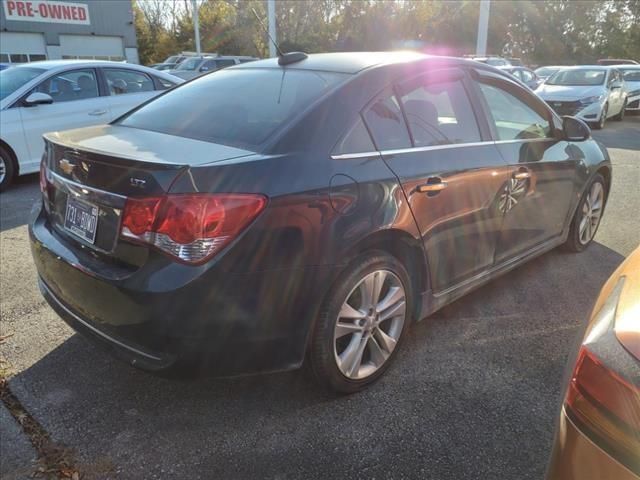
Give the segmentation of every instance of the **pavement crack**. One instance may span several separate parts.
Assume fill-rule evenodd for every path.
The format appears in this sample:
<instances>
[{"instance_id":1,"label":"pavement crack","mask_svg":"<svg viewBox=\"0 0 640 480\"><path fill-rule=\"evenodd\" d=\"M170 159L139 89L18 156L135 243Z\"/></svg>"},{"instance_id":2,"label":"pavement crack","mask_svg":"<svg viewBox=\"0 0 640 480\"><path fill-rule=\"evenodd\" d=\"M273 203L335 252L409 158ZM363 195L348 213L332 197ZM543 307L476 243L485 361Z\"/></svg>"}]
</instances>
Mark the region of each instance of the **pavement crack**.
<instances>
[{"instance_id":1,"label":"pavement crack","mask_svg":"<svg viewBox=\"0 0 640 480\"><path fill-rule=\"evenodd\" d=\"M38 466L32 477L51 479L68 479L77 480L81 477L76 465L72 450L52 440L50 435L44 428L26 409L11 391L6 376L0 374L0 399L22 429L35 449L38 456Z\"/></svg>"}]
</instances>

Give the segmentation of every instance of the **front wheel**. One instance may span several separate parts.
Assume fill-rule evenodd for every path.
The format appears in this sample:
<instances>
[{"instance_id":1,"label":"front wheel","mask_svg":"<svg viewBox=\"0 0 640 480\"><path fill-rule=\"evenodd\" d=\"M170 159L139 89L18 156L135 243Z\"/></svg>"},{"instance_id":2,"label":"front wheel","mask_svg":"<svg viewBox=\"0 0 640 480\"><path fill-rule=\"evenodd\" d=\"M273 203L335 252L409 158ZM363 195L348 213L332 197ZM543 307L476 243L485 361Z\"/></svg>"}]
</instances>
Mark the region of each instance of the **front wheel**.
<instances>
[{"instance_id":1,"label":"front wheel","mask_svg":"<svg viewBox=\"0 0 640 480\"><path fill-rule=\"evenodd\" d=\"M15 174L14 162L10 155L0 146L0 191L4 191L12 182L14 178Z\"/></svg>"},{"instance_id":2,"label":"front wheel","mask_svg":"<svg viewBox=\"0 0 640 480\"><path fill-rule=\"evenodd\" d=\"M584 193L572 220L568 238L564 245L565 250L576 252L580 252L586 249L593 239L599 226L606 200L606 185L604 179L601 174L596 174L587 188Z\"/></svg>"},{"instance_id":3,"label":"front wheel","mask_svg":"<svg viewBox=\"0 0 640 480\"><path fill-rule=\"evenodd\" d=\"M394 257L382 252L372 251L364 254L352 262L331 289L322 306L315 325L309 353L310 366L317 380L327 388L342 393L351 393L361 390L378 379L387 369L395 356L411 321L412 289L408 274L404 266Z\"/></svg>"},{"instance_id":4,"label":"front wheel","mask_svg":"<svg viewBox=\"0 0 640 480\"><path fill-rule=\"evenodd\" d=\"M622 121L623 120L625 115L625 111L627 107L627 100L625 99L621 110L614 118L614 120L618 121Z\"/></svg>"},{"instance_id":5,"label":"front wheel","mask_svg":"<svg viewBox=\"0 0 640 480\"><path fill-rule=\"evenodd\" d=\"M608 111L608 105L605 105L603 108L600 119L597 123L594 124L594 128L599 130L604 128L606 122Z\"/></svg>"}]
</instances>

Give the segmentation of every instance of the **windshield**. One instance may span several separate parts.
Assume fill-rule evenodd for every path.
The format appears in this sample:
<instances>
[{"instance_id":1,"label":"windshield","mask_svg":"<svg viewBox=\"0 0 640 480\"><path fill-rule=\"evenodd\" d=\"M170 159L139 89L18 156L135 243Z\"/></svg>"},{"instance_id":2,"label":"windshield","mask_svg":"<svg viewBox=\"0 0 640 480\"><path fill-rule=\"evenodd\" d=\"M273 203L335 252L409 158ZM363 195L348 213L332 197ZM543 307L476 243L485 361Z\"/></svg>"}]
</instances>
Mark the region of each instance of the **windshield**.
<instances>
[{"instance_id":1,"label":"windshield","mask_svg":"<svg viewBox=\"0 0 640 480\"><path fill-rule=\"evenodd\" d=\"M196 69L203 59L198 57L194 58L191 58L184 61L177 67L177 70L184 70L191 71L196 70Z\"/></svg>"},{"instance_id":2,"label":"windshield","mask_svg":"<svg viewBox=\"0 0 640 480\"><path fill-rule=\"evenodd\" d=\"M617 68L622 73L623 77L624 80L630 82L640 82L640 68L630 69Z\"/></svg>"},{"instance_id":3,"label":"windshield","mask_svg":"<svg viewBox=\"0 0 640 480\"><path fill-rule=\"evenodd\" d=\"M11 68L0 71L0 100L2 100L33 79L45 72L46 70L38 68L26 67L14 67L16 68Z\"/></svg>"},{"instance_id":4,"label":"windshield","mask_svg":"<svg viewBox=\"0 0 640 480\"><path fill-rule=\"evenodd\" d=\"M548 85L581 86L589 86L602 85L604 82L606 74L606 70L596 69L573 69L569 70L561 70L549 78L546 83Z\"/></svg>"},{"instance_id":5,"label":"windshield","mask_svg":"<svg viewBox=\"0 0 640 480\"><path fill-rule=\"evenodd\" d=\"M558 71L560 69L556 68L544 67L536 70L535 73L539 76L544 77L548 77L552 75Z\"/></svg>"},{"instance_id":6,"label":"windshield","mask_svg":"<svg viewBox=\"0 0 640 480\"><path fill-rule=\"evenodd\" d=\"M334 86L348 78L347 74L299 70L263 69L230 69L202 77L162 96L133 112L118 123L123 126L138 128L205 141L242 146L253 146L261 144L280 127Z\"/></svg>"},{"instance_id":7,"label":"windshield","mask_svg":"<svg viewBox=\"0 0 640 480\"><path fill-rule=\"evenodd\" d=\"M174 55L167 58L163 63L175 63L177 62L179 57Z\"/></svg>"}]
</instances>

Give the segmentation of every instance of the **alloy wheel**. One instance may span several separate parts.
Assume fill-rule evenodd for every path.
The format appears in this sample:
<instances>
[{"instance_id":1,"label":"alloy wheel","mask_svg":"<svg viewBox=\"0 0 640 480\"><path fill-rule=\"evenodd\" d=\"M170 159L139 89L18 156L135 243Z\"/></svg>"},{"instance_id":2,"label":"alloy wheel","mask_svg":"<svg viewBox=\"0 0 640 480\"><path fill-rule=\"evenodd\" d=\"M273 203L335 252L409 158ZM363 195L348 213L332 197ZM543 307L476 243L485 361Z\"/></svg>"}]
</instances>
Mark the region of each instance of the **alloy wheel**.
<instances>
[{"instance_id":1,"label":"alloy wheel","mask_svg":"<svg viewBox=\"0 0 640 480\"><path fill-rule=\"evenodd\" d=\"M594 182L584 201L582 209L582 217L578 228L580 244L585 245L590 242L595 234L601 218L604 201L604 190L601 182Z\"/></svg>"},{"instance_id":2,"label":"alloy wheel","mask_svg":"<svg viewBox=\"0 0 640 480\"><path fill-rule=\"evenodd\" d=\"M608 111L608 107L606 104L601 114L601 117L599 121L599 128L602 129L604 128Z\"/></svg>"},{"instance_id":3,"label":"alloy wheel","mask_svg":"<svg viewBox=\"0 0 640 480\"><path fill-rule=\"evenodd\" d=\"M399 340L406 320L406 293L401 281L395 274L387 270L377 270L365 276L348 295L339 312L334 331L334 352L336 364L343 375L351 379L363 379L375 373L389 359Z\"/></svg>"},{"instance_id":4,"label":"alloy wheel","mask_svg":"<svg viewBox=\"0 0 640 480\"><path fill-rule=\"evenodd\" d=\"M5 179L7 169L6 165L5 160L1 155L0 158L0 185Z\"/></svg>"}]
</instances>

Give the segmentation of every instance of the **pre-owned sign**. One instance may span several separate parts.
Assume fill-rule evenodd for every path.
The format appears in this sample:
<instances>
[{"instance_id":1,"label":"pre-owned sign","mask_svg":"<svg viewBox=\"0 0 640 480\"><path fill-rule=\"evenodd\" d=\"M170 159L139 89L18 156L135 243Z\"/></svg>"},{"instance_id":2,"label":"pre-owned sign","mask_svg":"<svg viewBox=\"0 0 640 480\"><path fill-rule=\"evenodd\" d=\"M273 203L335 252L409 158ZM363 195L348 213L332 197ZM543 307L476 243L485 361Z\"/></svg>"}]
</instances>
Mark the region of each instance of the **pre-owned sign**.
<instances>
[{"instance_id":1,"label":"pre-owned sign","mask_svg":"<svg viewBox=\"0 0 640 480\"><path fill-rule=\"evenodd\" d=\"M89 13L87 4L81 3L77 3L63 2L51 0L2 0L6 20L57 23L90 25Z\"/></svg>"}]
</instances>

